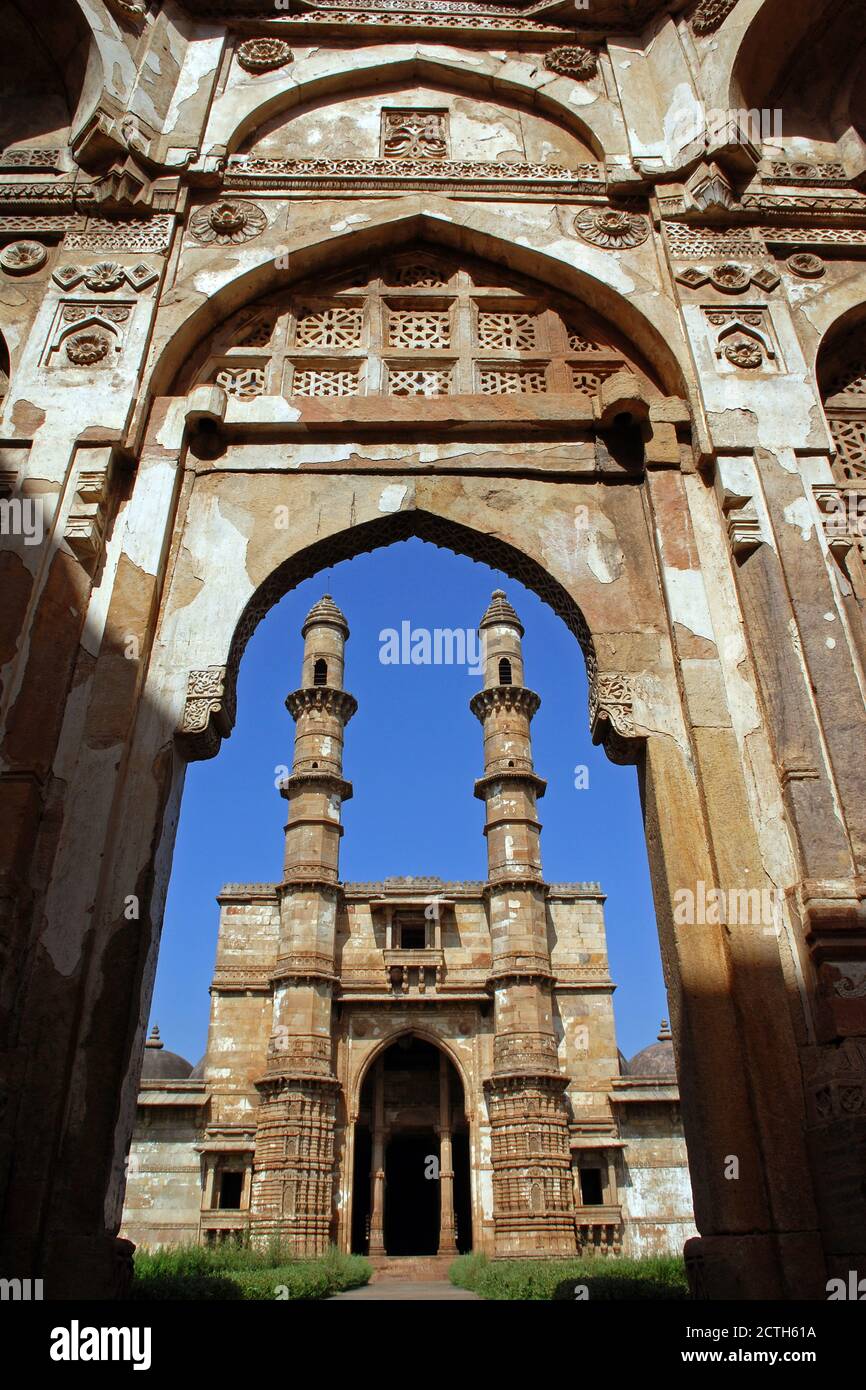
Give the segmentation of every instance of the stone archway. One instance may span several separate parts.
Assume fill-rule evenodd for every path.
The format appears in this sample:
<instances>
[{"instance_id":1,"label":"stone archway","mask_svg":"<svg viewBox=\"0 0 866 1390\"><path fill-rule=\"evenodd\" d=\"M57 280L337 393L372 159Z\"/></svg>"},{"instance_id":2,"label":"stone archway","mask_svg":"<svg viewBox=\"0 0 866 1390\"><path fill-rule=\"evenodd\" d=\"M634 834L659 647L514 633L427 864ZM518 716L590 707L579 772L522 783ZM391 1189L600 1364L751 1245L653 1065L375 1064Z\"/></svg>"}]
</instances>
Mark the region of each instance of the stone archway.
<instances>
[{"instance_id":1,"label":"stone archway","mask_svg":"<svg viewBox=\"0 0 866 1390\"><path fill-rule=\"evenodd\" d=\"M467 1253L472 1247L472 1206L471 1143L462 1078L452 1059L428 1035L413 1031L389 1037L368 1062L359 1092L352 1147L351 1250L361 1254L399 1256Z\"/></svg>"}]
</instances>

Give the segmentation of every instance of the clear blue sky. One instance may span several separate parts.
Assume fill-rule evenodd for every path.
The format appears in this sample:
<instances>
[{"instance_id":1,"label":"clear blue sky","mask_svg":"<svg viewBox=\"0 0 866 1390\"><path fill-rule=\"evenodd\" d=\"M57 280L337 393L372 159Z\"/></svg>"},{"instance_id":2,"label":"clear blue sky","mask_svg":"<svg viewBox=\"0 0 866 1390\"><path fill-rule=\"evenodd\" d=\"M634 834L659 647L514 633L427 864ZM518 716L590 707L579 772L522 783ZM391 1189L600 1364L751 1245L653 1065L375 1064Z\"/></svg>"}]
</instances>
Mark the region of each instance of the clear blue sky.
<instances>
[{"instance_id":1,"label":"clear blue sky","mask_svg":"<svg viewBox=\"0 0 866 1390\"><path fill-rule=\"evenodd\" d=\"M543 700L532 726L535 766L549 784L540 806L544 871L548 881L598 880L607 894L606 915L619 1044L627 1057L654 1040L666 1009L635 769L616 767L589 741L585 666L575 638L536 594L488 567L414 539L339 564L292 590L257 628L239 670L237 725L215 760L189 766L165 921L151 1022L158 1022L166 1046L197 1062L204 1051L218 922L217 892L225 882L277 881L281 870L285 805L274 785L279 765L291 764L294 725L284 706L285 695L300 684L303 618L322 593L329 591L346 614L352 632L347 648L346 685L360 706L347 731L344 774L354 783L354 798L345 805L340 877L346 880L374 881L390 875L436 875L446 880L483 879L487 876L482 803L473 797L473 780L482 773L482 729L468 707L482 680L461 666L382 665L380 633L409 619L413 628L475 628L495 587L503 587L523 622L526 682ZM588 767L588 788L575 789L575 767Z\"/></svg>"}]
</instances>

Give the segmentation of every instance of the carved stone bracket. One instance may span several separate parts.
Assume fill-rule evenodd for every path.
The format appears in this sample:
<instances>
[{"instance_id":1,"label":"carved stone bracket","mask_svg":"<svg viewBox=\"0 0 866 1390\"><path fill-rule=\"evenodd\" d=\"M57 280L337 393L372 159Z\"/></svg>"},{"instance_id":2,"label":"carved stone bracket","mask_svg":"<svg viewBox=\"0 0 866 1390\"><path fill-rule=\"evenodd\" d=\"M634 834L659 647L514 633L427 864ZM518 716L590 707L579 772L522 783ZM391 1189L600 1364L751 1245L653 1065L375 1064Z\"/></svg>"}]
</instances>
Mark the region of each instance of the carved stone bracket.
<instances>
[{"instance_id":1,"label":"carved stone bracket","mask_svg":"<svg viewBox=\"0 0 866 1390\"><path fill-rule=\"evenodd\" d=\"M84 568L92 574L101 555L109 507L111 467L111 450L93 450L93 465L79 467L75 492L64 530L64 540Z\"/></svg>"},{"instance_id":2,"label":"carved stone bracket","mask_svg":"<svg viewBox=\"0 0 866 1390\"><path fill-rule=\"evenodd\" d=\"M769 539L758 500L758 481L751 461L722 459L718 462L716 476L716 489L726 526L732 553L738 560L746 557Z\"/></svg>"},{"instance_id":3,"label":"carved stone bracket","mask_svg":"<svg viewBox=\"0 0 866 1390\"><path fill-rule=\"evenodd\" d=\"M602 745L611 761L623 765L636 762L643 740L636 730L633 717L633 703L634 689L632 677L623 672L603 673L597 672L590 685L589 700L590 725L593 743Z\"/></svg>"},{"instance_id":4,"label":"carved stone bracket","mask_svg":"<svg viewBox=\"0 0 866 1390\"><path fill-rule=\"evenodd\" d=\"M203 670L194 670L189 673L186 699L180 728L175 736L188 761L204 760L214 756L218 751L222 738L230 736L235 717L234 692L226 682L226 666L211 666Z\"/></svg>"}]
</instances>

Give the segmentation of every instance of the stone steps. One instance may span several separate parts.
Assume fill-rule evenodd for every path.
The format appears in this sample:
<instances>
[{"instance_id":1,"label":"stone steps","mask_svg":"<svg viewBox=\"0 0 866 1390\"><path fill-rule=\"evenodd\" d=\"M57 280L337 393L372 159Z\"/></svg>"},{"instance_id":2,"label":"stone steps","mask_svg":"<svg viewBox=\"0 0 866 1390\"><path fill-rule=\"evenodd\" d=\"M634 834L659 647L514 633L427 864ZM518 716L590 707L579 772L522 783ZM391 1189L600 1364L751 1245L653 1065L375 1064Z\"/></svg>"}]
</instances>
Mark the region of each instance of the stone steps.
<instances>
[{"instance_id":1,"label":"stone steps","mask_svg":"<svg viewBox=\"0 0 866 1390\"><path fill-rule=\"evenodd\" d=\"M374 1270L371 1282L382 1282L395 1280L415 1282L426 1281L447 1280L449 1268L456 1257L452 1255L407 1256L400 1257L388 1255L367 1257Z\"/></svg>"}]
</instances>

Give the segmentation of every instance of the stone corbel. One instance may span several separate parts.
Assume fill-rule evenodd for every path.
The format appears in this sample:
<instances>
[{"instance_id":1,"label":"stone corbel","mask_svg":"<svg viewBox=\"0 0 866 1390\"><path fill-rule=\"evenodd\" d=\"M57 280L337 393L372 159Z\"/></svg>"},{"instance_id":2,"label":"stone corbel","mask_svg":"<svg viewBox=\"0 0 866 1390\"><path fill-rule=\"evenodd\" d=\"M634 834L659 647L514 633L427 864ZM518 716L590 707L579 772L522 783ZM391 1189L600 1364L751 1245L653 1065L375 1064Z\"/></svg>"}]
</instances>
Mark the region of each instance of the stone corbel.
<instances>
[{"instance_id":1,"label":"stone corbel","mask_svg":"<svg viewBox=\"0 0 866 1390\"><path fill-rule=\"evenodd\" d=\"M758 483L750 460L730 459L719 459L716 471L716 489L725 523L731 550L737 560L743 559L769 540L757 493Z\"/></svg>"},{"instance_id":2,"label":"stone corbel","mask_svg":"<svg viewBox=\"0 0 866 1390\"><path fill-rule=\"evenodd\" d=\"M846 557L853 548L857 539L864 539L858 525L852 526L847 490L832 485L818 484L813 487L813 494L816 505L821 515L823 528L829 551L840 565L844 568ZM857 491L857 497L863 496L863 492Z\"/></svg>"},{"instance_id":3,"label":"stone corbel","mask_svg":"<svg viewBox=\"0 0 866 1390\"><path fill-rule=\"evenodd\" d=\"M85 570L93 574L101 557L109 507L112 459L110 449L96 449L83 452L84 461L80 463L75 486L75 492L64 530L64 540Z\"/></svg>"},{"instance_id":4,"label":"stone corbel","mask_svg":"<svg viewBox=\"0 0 866 1390\"><path fill-rule=\"evenodd\" d=\"M235 720L235 702L234 685L229 679L228 667L214 665L202 670L194 670L189 673L186 698L180 727L176 734L178 745L188 761L206 760L216 755L223 738L230 736Z\"/></svg>"},{"instance_id":5,"label":"stone corbel","mask_svg":"<svg viewBox=\"0 0 866 1390\"><path fill-rule=\"evenodd\" d=\"M734 201L734 194L730 181L717 163L701 163L690 176L685 185L685 196L690 206L702 214L729 211Z\"/></svg>"},{"instance_id":6,"label":"stone corbel","mask_svg":"<svg viewBox=\"0 0 866 1390\"><path fill-rule=\"evenodd\" d=\"M590 681L589 710L592 741L597 745L601 744L612 762L622 765L636 763L643 739L636 729L633 714L634 685L632 677L624 672L596 673Z\"/></svg>"},{"instance_id":7,"label":"stone corbel","mask_svg":"<svg viewBox=\"0 0 866 1390\"><path fill-rule=\"evenodd\" d=\"M866 1034L866 880L804 881L799 891L801 917L805 939L817 981L816 1022L820 1039L824 1040Z\"/></svg>"}]
</instances>

